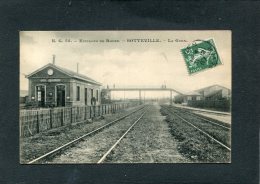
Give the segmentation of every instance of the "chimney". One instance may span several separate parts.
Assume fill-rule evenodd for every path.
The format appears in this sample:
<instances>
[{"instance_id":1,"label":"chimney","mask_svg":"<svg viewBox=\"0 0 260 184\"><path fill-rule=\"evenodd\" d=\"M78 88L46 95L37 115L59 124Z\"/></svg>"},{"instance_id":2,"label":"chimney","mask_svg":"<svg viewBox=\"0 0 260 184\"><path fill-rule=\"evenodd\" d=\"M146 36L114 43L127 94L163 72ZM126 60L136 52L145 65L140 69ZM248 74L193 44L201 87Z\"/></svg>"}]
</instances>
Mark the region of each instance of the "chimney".
<instances>
[{"instance_id":1,"label":"chimney","mask_svg":"<svg viewBox=\"0 0 260 184\"><path fill-rule=\"evenodd\" d=\"M54 66L55 64L55 55L53 55L53 61L52 62Z\"/></svg>"},{"instance_id":2,"label":"chimney","mask_svg":"<svg viewBox=\"0 0 260 184\"><path fill-rule=\"evenodd\" d=\"M79 63L77 63L77 73L79 73Z\"/></svg>"}]
</instances>

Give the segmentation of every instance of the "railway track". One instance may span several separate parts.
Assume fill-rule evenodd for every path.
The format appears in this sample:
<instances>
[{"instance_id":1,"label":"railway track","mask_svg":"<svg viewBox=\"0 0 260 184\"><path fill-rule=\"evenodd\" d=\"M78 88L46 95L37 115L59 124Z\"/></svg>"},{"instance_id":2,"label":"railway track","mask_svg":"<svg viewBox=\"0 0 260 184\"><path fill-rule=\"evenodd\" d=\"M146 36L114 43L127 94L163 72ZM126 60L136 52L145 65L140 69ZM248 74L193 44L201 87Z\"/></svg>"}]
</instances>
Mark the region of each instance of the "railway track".
<instances>
[{"instance_id":1,"label":"railway track","mask_svg":"<svg viewBox=\"0 0 260 184\"><path fill-rule=\"evenodd\" d=\"M201 133L205 136L209 138L217 144L219 145L228 151L231 151L231 147L227 142L230 132L230 128L223 126L215 122L213 122L203 118L192 115L194 114L189 114L189 116L186 115L189 113L183 113L185 112L175 109L177 108L173 108L165 107L164 105L164 107L168 112L177 117L187 124L195 129ZM219 132L224 132L224 135L227 137L223 138L220 134L219 136ZM182 116L185 115L185 117ZM194 119L197 118L199 119Z\"/></svg>"},{"instance_id":2,"label":"railway track","mask_svg":"<svg viewBox=\"0 0 260 184\"><path fill-rule=\"evenodd\" d=\"M188 108L177 106L173 106L179 109L191 111L197 112L201 112L209 114L219 115L226 116L230 116L231 114L227 112L215 111L201 109L193 108Z\"/></svg>"},{"instance_id":3,"label":"railway track","mask_svg":"<svg viewBox=\"0 0 260 184\"><path fill-rule=\"evenodd\" d=\"M114 124L134 114L135 113L140 111L146 108L145 106L142 107L128 114L123 116L104 125L98 128L79 137L57 148L47 153L28 162L27 164L35 164L43 162L50 159L57 155L62 153L62 152L75 145L84 140L88 137L90 137L100 132ZM98 162L98 163L102 163L109 154L119 143L123 138L133 127L143 116L145 112L143 112L141 116L130 126L127 130L118 140L102 157Z\"/></svg>"},{"instance_id":4,"label":"railway track","mask_svg":"<svg viewBox=\"0 0 260 184\"><path fill-rule=\"evenodd\" d=\"M110 148L101 158L97 163L99 164L104 162L107 157L115 148L120 142L130 131L136 124L136 122L137 124L144 115L145 113L146 112L142 113L140 117L135 121L134 122L125 132Z\"/></svg>"},{"instance_id":5,"label":"railway track","mask_svg":"<svg viewBox=\"0 0 260 184\"><path fill-rule=\"evenodd\" d=\"M186 114L190 115L194 117L208 122L209 123L210 123L216 126L222 127L224 129L231 130L231 126L230 128L229 124L223 122L217 121L219 120L214 121L209 119L209 118L202 117L196 114L191 112L188 110L182 109L184 108L179 109L174 107L173 109L175 109L177 111L182 112Z\"/></svg>"}]
</instances>

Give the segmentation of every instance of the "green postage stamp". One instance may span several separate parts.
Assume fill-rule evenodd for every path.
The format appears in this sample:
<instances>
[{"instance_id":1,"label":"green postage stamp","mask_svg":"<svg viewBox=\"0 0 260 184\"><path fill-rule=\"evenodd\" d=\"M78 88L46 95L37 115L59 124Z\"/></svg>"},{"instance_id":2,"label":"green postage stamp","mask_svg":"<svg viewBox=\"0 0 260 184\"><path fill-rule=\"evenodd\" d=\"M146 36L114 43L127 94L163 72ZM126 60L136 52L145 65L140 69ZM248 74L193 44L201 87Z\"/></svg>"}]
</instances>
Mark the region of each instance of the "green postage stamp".
<instances>
[{"instance_id":1,"label":"green postage stamp","mask_svg":"<svg viewBox=\"0 0 260 184\"><path fill-rule=\"evenodd\" d=\"M210 39L205 41L203 40L195 40L200 42L198 43L194 43L182 49L181 50L183 56L185 60L189 74L193 74L200 71L207 69L212 68L218 65L223 64L221 62L213 39Z\"/></svg>"}]
</instances>

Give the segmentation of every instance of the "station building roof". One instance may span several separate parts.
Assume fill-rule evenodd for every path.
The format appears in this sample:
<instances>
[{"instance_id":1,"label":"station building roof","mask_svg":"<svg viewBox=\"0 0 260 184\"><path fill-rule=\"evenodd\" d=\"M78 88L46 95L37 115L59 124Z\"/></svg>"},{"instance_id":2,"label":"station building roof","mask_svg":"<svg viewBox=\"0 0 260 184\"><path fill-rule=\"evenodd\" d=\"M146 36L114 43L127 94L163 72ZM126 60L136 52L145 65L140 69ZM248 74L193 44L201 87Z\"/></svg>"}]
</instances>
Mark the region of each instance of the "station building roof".
<instances>
[{"instance_id":1,"label":"station building roof","mask_svg":"<svg viewBox=\"0 0 260 184\"><path fill-rule=\"evenodd\" d=\"M213 91L209 93L206 95L204 96L206 97L210 97L222 92L221 88L220 90Z\"/></svg>"},{"instance_id":2,"label":"station building roof","mask_svg":"<svg viewBox=\"0 0 260 184\"><path fill-rule=\"evenodd\" d=\"M200 93L195 91L192 91L184 94L187 96L201 96L201 94Z\"/></svg>"},{"instance_id":3,"label":"station building roof","mask_svg":"<svg viewBox=\"0 0 260 184\"><path fill-rule=\"evenodd\" d=\"M201 96L203 95L198 92L194 91L192 91L178 95L174 96L177 97L191 96Z\"/></svg>"},{"instance_id":4,"label":"station building roof","mask_svg":"<svg viewBox=\"0 0 260 184\"><path fill-rule=\"evenodd\" d=\"M43 70L48 67L50 67L59 71L67 75L72 78L78 79L88 82L101 86L102 84L82 74L80 74L78 73L67 69L53 64L51 63L48 64L42 67L37 70L26 76L26 78L30 78L35 74Z\"/></svg>"},{"instance_id":5,"label":"station building roof","mask_svg":"<svg viewBox=\"0 0 260 184\"><path fill-rule=\"evenodd\" d=\"M226 89L230 91L230 89L226 87L216 84L214 85L209 86L202 88L201 88L197 90L194 91L201 91L206 90L213 87L220 87L218 88Z\"/></svg>"}]
</instances>

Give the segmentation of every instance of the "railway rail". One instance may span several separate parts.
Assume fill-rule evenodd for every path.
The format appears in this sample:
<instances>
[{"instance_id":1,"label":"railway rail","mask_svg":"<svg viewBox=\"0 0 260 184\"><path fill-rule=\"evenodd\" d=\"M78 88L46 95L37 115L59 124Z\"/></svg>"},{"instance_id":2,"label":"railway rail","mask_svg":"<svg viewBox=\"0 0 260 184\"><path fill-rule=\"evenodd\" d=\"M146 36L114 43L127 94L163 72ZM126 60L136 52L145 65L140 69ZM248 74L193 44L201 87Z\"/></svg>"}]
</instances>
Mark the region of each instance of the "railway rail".
<instances>
[{"instance_id":1,"label":"railway rail","mask_svg":"<svg viewBox=\"0 0 260 184\"><path fill-rule=\"evenodd\" d=\"M144 115L145 113L146 112L142 113L142 115L131 125L119 139L113 144L110 148L101 158L97 163L99 164L103 162L104 162L107 157L115 148L120 142L130 131L136 124L136 122L137 124Z\"/></svg>"},{"instance_id":2,"label":"railway rail","mask_svg":"<svg viewBox=\"0 0 260 184\"><path fill-rule=\"evenodd\" d=\"M210 119L203 117L202 117L198 115L193 113L188 110L181 108L181 110L177 109L179 108L174 108L175 110L183 112L197 118L202 120L207 121L207 122L212 124L223 128L224 129L231 130L231 128L228 124L223 122L219 123L219 121L208 120Z\"/></svg>"},{"instance_id":3,"label":"railway rail","mask_svg":"<svg viewBox=\"0 0 260 184\"><path fill-rule=\"evenodd\" d=\"M119 118L108 123L98 128L79 137L57 148L41 156L34 159L27 163L28 164L35 164L40 163L51 158L65 150L82 141L86 138L92 136L118 122L145 108L145 106L144 106L140 108ZM145 112L144 112L132 125L120 138L112 147L114 148L110 148L98 162L100 163L104 161L107 156L116 146L123 138L133 127L143 116Z\"/></svg>"},{"instance_id":4,"label":"railway rail","mask_svg":"<svg viewBox=\"0 0 260 184\"><path fill-rule=\"evenodd\" d=\"M175 107L180 109L193 111L197 112L201 112L209 114L212 114L225 116L229 116L232 114L228 112L226 112L216 111L203 109L197 108L192 108L181 106L174 105Z\"/></svg>"},{"instance_id":5,"label":"railway rail","mask_svg":"<svg viewBox=\"0 0 260 184\"><path fill-rule=\"evenodd\" d=\"M222 147L229 151L231 151L231 147L225 143L222 142L224 141L220 141L220 140L215 137L217 136L212 135L206 130L205 129L203 130L199 124L200 123L196 123L196 126L194 122L192 123L191 121L184 118L179 114L181 113L176 112L176 109L172 109L168 107L164 107L168 112L174 115L180 119L187 124L195 129L200 132L204 135L209 138ZM227 130L227 127L219 126L219 124L215 123L213 124L210 122L212 124L212 125L220 127L226 130ZM207 121L203 119L200 119L207 122L208 122L210 121ZM174 112L171 110L175 110Z\"/></svg>"}]
</instances>

